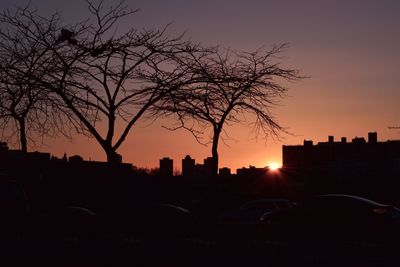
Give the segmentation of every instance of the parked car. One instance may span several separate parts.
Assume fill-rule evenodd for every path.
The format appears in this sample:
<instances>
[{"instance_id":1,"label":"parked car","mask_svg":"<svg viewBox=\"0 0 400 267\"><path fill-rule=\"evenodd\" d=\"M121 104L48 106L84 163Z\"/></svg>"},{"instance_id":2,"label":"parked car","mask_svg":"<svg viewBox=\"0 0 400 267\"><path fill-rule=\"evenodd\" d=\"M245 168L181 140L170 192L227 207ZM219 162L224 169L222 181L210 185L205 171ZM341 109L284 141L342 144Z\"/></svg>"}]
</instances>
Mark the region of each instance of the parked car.
<instances>
[{"instance_id":1,"label":"parked car","mask_svg":"<svg viewBox=\"0 0 400 267\"><path fill-rule=\"evenodd\" d=\"M295 203L291 201L286 199L276 198L267 198L265 199L261 199L250 201L244 204L233 210L226 212L221 215L219 219L221 223L259 223L260 217L264 214L276 211L290 208L296 205Z\"/></svg>"},{"instance_id":2,"label":"parked car","mask_svg":"<svg viewBox=\"0 0 400 267\"><path fill-rule=\"evenodd\" d=\"M391 205L379 203L368 199L352 195L338 194L330 194L326 195L319 195L296 206L291 209L282 210L264 215L260 221L267 225L268 233L271 237L288 238L308 238L315 239L338 238L348 240L384 240L395 239L399 237L400 229L400 210L396 207Z\"/></svg>"},{"instance_id":3,"label":"parked car","mask_svg":"<svg viewBox=\"0 0 400 267\"><path fill-rule=\"evenodd\" d=\"M190 211L182 207L171 204L157 204L155 205L147 206L137 213L136 221L135 225L136 233L140 238L174 238L188 235L193 223L193 218Z\"/></svg>"},{"instance_id":4,"label":"parked car","mask_svg":"<svg viewBox=\"0 0 400 267\"><path fill-rule=\"evenodd\" d=\"M86 207L78 206L66 206L64 207L58 207L38 213L34 218L35 226L39 232L37 232L45 237L56 238L67 238L71 237L78 238L88 237L94 234L97 229L97 217L96 213Z\"/></svg>"},{"instance_id":5,"label":"parked car","mask_svg":"<svg viewBox=\"0 0 400 267\"><path fill-rule=\"evenodd\" d=\"M139 220L147 225L163 225L167 224L170 225L181 224L185 224L190 223L191 217L191 212L188 210L182 207L170 204L157 204L147 207L143 208L142 213L141 211Z\"/></svg>"}]
</instances>

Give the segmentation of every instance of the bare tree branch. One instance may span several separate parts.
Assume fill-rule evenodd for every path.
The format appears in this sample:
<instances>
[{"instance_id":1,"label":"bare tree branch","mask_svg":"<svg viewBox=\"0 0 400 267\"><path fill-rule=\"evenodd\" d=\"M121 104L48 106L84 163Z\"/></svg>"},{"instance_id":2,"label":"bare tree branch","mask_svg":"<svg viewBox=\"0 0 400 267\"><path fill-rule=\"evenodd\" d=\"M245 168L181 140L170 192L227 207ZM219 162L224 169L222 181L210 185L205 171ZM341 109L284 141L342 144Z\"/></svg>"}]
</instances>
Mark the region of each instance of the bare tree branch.
<instances>
[{"instance_id":1,"label":"bare tree branch","mask_svg":"<svg viewBox=\"0 0 400 267\"><path fill-rule=\"evenodd\" d=\"M133 28L121 33L116 30L120 20L138 12L127 7L124 0L109 8L105 8L102 1L98 2L87 0L88 12L92 18L75 24L64 24L58 14L45 18L29 8L18 9L15 14L5 13L0 18L6 29L12 28L19 32L18 40L31 44L35 43L38 51L43 51L43 58L48 60L45 65L38 68L38 72L20 71L41 88L45 88L61 103L61 107L74 116L69 117L71 125L78 132L94 137L106 154L109 162L119 161L117 150L123 143L133 127L141 119L147 119L146 114L152 114L149 109L154 105L162 103L181 87L191 83L193 79L187 66L176 63L186 61L180 57L205 53L206 49L189 41L184 40L182 35L170 38L167 34L168 25L160 30L138 30ZM12 47L11 51L18 55L19 51Z\"/></svg>"},{"instance_id":2,"label":"bare tree branch","mask_svg":"<svg viewBox=\"0 0 400 267\"><path fill-rule=\"evenodd\" d=\"M214 173L216 176L218 169L218 145L221 137L224 142L224 136L227 132L226 125L243 122L242 114L253 114L254 121L248 122L256 136L261 135L266 137L270 136L279 138L280 134L285 130L272 115L271 110L287 92L287 88L281 84L285 81L295 81L302 78L296 70L282 67L275 61L280 59L279 54L288 47L284 43L269 50L261 49L254 52L239 52L228 50L215 50L211 53L199 55L189 54L178 63L188 67L194 82L180 88L167 102L162 105L155 107L159 113L166 112L162 115L169 116L174 115L177 119L177 125L167 128L172 130L179 129L185 129L192 133L198 141L204 137L206 127L212 129L212 154L214 161Z\"/></svg>"}]
</instances>

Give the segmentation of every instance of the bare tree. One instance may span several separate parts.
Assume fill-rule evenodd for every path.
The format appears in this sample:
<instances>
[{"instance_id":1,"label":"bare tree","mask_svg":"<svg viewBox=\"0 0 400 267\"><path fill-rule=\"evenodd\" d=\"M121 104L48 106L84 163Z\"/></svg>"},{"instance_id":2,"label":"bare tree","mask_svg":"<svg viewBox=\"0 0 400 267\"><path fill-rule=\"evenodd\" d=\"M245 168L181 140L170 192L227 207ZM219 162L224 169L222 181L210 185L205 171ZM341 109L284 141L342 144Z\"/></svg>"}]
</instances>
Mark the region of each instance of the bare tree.
<instances>
[{"instance_id":1,"label":"bare tree","mask_svg":"<svg viewBox=\"0 0 400 267\"><path fill-rule=\"evenodd\" d=\"M36 43L29 39L24 38L25 34L13 28L0 28L0 124L2 132L2 138L6 137L8 141L18 139L22 151L27 152L29 144L36 146L38 137L53 136L57 134L59 130L63 129L64 121L62 118L63 114L59 112L58 105L54 103L48 93L35 79L29 78L33 75L39 78L50 70L47 68L51 59L44 56L46 51L42 50Z\"/></svg>"},{"instance_id":2,"label":"bare tree","mask_svg":"<svg viewBox=\"0 0 400 267\"><path fill-rule=\"evenodd\" d=\"M37 109L37 102L40 101L40 93L35 90L32 90L19 81L16 81L8 76L3 70L0 75L1 76L0 89L0 122L2 130L2 136L9 135L8 139L17 136L19 137L19 143L22 151L27 152L27 138L32 135L32 130L39 130L37 126L39 126L41 120L36 120L37 116L41 119L40 113L40 109Z\"/></svg>"},{"instance_id":3,"label":"bare tree","mask_svg":"<svg viewBox=\"0 0 400 267\"><path fill-rule=\"evenodd\" d=\"M97 5L91 1L87 1L89 12L94 19L70 25L63 25L57 13L48 18L41 17L36 11L27 8L18 10L14 14L6 13L1 20L25 33L25 38L32 40L43 46L47 57L52 59L52 71L41 77L31 74L30 78L36 81L56 95L67 109L74 115L74 126L78 132L92 137L96 140L106 153L108 162L115 162L119 160L119 156L116 151L124 141L134 125L142 118L150 107L167 97L180 87L191 82L187 74L189 67L175 64L179 56L186 53L195 54L203 51L200 47L183 40L182 35L172 39L166 35L166 28L159 30L139 30L133 29L119 34L115 27L121 19L137 12L128 8L121 2L108 10L104 9L101 2Z\"/></svg>"},{"instance_id":4,"label":"bare tree","mask_svg":"<svg viewBox=\"0 0 400 267\"><path fill-rule=\"evenodd\" d=\"M167 111L166 115L174 114L178 120L178 125L168 128L174 130L183 128L191 132L199 143L206 143L202 140L211 128L211 151L213 159L213 174L217 175L219 158L218 147L221 136L223 137L226 126L236 123L244 122L251 126L256 136L262 134L266 137L270 136L279 137L285 130L272 115L271 110L287 92L287 88L282 84L286 81L293 81L301 78L297 70L281 67L278 62L280 53L285 49L287 45L280 45L266 51L260 50L252 53L244 52L221 51L199 57L193 54L187 57L179 64L185 64L191 68L191 72L197 82L180 88L179 93L175 93L167 102L156 108L155 112Z\"/></svg>"}]
</instances>

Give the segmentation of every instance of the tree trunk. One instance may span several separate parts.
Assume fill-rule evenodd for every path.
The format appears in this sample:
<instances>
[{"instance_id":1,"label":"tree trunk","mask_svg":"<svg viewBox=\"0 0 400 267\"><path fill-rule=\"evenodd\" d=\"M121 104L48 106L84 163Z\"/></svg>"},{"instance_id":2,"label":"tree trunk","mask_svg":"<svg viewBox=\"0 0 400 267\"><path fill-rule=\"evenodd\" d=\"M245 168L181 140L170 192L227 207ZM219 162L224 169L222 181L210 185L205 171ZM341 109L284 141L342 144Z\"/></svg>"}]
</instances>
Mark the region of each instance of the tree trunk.
<instances>
[{"instance_id":1,"label":"tree trunk","mask_svg":"<svg viewBox=\"0 0 400 267\"><path fill-rule=\"evenodd\" d=\"M117 164L122 163L122 159L120 155L111 147L107 146L103 146L103 148L107 156L107 163L112 164Z\"/></svg>"},{"instance_id":2,"label":"tree trunk","mask_svg":"<svg viewBox=\"0 0 400 267\"><path fill-rule=\"evenodd\" d=\"M218 129L214 129L214 133L212 145L212 157L213 161L212 166L212 176L215 176L215 178L218 174L219 156L218 153L218 146L220 134L220 132Z\"/></svg>"},{"instance_id":3,"label":"tree trunk","mask_svg":"<svg viewBox=\"0 0 400 267\"><path fill-rule=\"evenodd\" d=\"M19 125L20 139L20 145L21 149L25 154L27 151L27 144L26 129L25 120L23 119L19 119L18 121Z\"/></svg>"}]
</instances>

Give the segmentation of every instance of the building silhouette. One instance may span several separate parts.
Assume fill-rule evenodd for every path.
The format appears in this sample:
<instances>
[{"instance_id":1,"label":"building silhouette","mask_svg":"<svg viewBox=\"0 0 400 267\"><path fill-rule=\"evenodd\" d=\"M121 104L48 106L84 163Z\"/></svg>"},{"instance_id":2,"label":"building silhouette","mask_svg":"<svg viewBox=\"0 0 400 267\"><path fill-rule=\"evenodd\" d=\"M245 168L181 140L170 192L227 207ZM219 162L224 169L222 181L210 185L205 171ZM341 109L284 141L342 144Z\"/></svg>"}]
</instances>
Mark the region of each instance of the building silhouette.
<instances>
[{"instance_id":1,"label":"building silhouette","mask_svg":"<svg viewBox=\"0 0 400 267\"><path fill-rule=\"evenodd\" d=\"M210 176L214 175L213 174L213 171L214 167L213 169L214 162L212 157L208 157L206 158L205 158L203 162L204 162L203 167L204 165L204 174Z\"/></svg>"},{"instance_id":2,"label":"building silhouette","mask_svg":"<svg viewBox=\"0 0 400 267\"><path fill-rule=\"evenodd\" d=\"M336 168L343 167L352 168L391 168L395 167L399 164L400 156L400 140L390 140L383 142L378 142L378 137L377 132L370 132L366 141L364 137L354 137L351 142L347 142L347 138L343 137L337 143L332 135L328 137L328 142L320 142L314 145L312 140L304 140L303 145L285 145L282 147L283 163L283 168Z\"/></svg>"},{"instance_id":3,"label":"building silhouette","mask_svg":"<svg viewBox=\"0 0 400 267\"><path fill-rule=\"evenodd\" d=\"M227 176L231 176L231 169L227 167L222 167L224 168L219 168L219 175L222 176L226 177Z\"/></svg>"},{"instance_id":4,"label":"building silhouette","mask_svg":"<svg viewBox=\"0 0 400 267\"><path fill-rule=\"evenodd\" d=\"M189 155L185 155L187 156L183 159L182 160L182 175L186 177L191 176L192 176L195 174L196 168L195 159L192 159Z\"/></svg>"},{"instance_id":5,"label":"building silhouette","mask_svg":"<svg viewBox=\"0 0 400 267\"><path fill-rule=\"evenodd\" d=\"M213 164L213 159L212 157L208 157L203 160L203 164L196 163L194 158L193 160L188 154L183 160L182 158L182 175L186 177L196 177L203 176L203 177L207 176L212 176L213 172L213 168L212 167L214 163Z\"/></svg>"},{"instance_id":6,"label":"building silhouette","mask_svg":"<svg viewBox=\"0 0 400 267\"><path fill-rule=\"evenodd\" d=\"M51 153L36 152L38 151L32 152L24 152L21 150L17 150L9 149L7 143L3 142L0 142L0 171L5 171L9 173L14 170L18 170L20 171L25 170L29 170L33 171L34 170L41 169L48 165L51 160Z\"/></svg>"},{"instance_id":7,"label":"building silhouette","mask_svg":"<svg viewBox=\"0 0 400 267\"><path fill-rule=\"evenodd\" d=\"M241 168L236 170L237 176L248 177L261 177L266 175L269 169L270 168L265 167L259 168L250 165L248 168L244 167Z\"/></svg>"},{"instance_id":8,"label":"building silhouette","mask_svg":"<svg viewBox=\"0 0 400 267\"><path fill-rule=\"evenodd\" d=\"M163 157L165 158L160 159L160 175L164 177L169 177L173 176L173 160L167 157Z\"/></svg>"}]
</instances>

